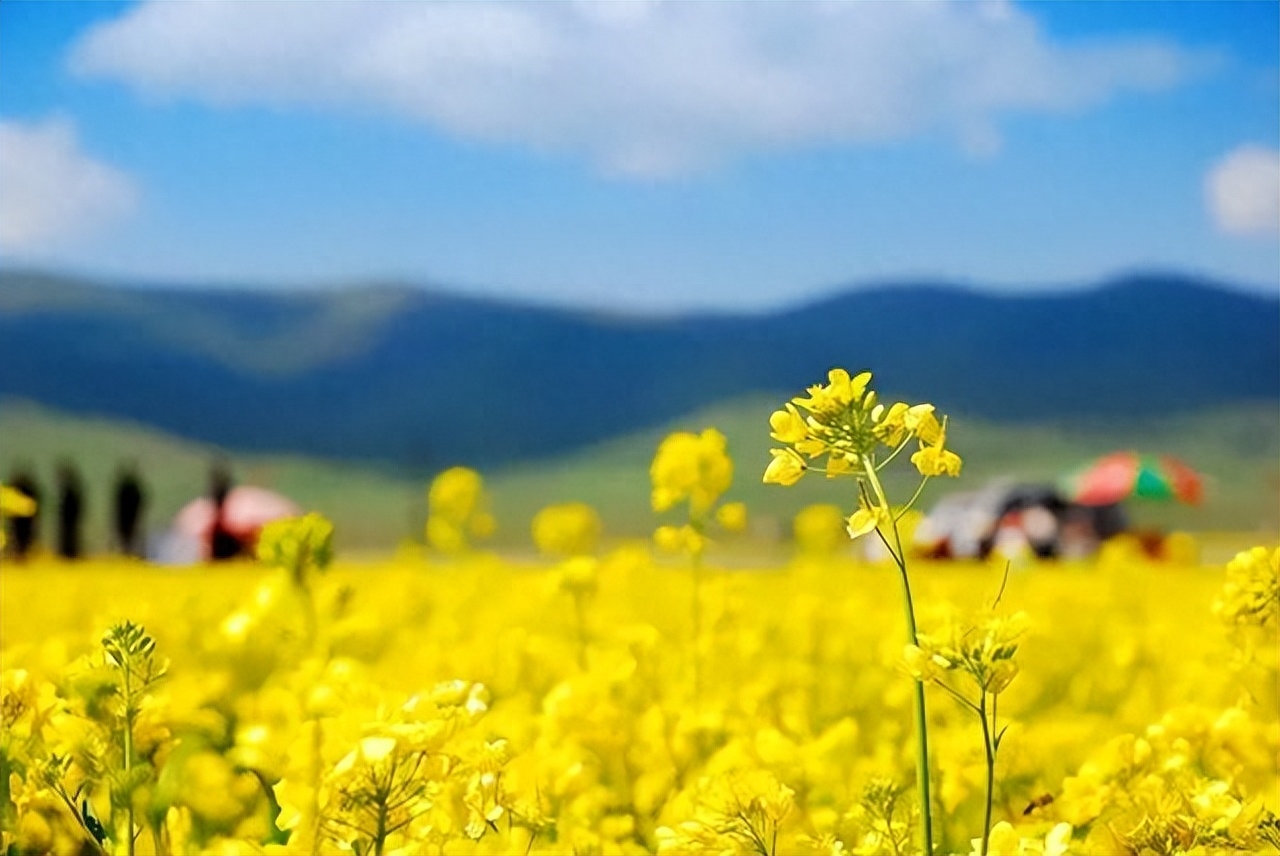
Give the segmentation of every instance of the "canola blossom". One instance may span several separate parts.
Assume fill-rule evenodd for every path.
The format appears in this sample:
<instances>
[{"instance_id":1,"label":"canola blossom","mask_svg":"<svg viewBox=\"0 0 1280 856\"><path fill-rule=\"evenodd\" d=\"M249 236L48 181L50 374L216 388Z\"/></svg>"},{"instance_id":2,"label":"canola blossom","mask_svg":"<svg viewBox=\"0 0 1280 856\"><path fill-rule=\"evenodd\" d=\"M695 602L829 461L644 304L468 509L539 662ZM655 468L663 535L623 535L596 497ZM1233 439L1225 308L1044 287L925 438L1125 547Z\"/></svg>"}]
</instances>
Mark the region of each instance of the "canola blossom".
<instances>
[{"instance_id":1,"label":"canola blossom","mask_svg":"<svg viewBox=\"0 0 1280 856\"><path fill-rule=\"evenodd\" d=\"M872 376L869 371L852 376L843 368L832 368L827 383L810 386L806 396L794 398L770 416L771 437L785 446L771 451L773 459L764 472L763 482L791 486L801 479L814 460L825 456L825 466L820 468L830 478L850 475L857 483L857 507L846 520L846 530L852 540L876 533L899 572L908 648L918 650L920 641L901 522L912 510L930 476L959 476L962 463L958 455L945 447L946 419L938 421L933 404L909 405L900 401L886 408L869 387ZM914 688L914 708L917 794L922 852L931 854L935 849L928 717L922 675L916 675L919 682ZM904 505L894 505L887 496L879 474L916 438L920 446L910 459L921 477L918 489ZM978 706L966 701L981 718L987 762L987 810L978 854L987 855L995 758L1000 739L990 737L995 725L994 709L988 721L985 688Z\"/></svg>"},{"instance_id":2,"label":"canola blossom","mask_svg":"<svg viewBox=\"0 0 1280 856\"><path fill-rule=\"evenodd\" d=\"M458 554L466 552L475 540L482 540L492 535L497 523L488 509L488 497L481 475L470 468L455 467L438 474L429 487L427 494L428 515L425 536L428 546L441 553Z\"/></svg>"}]
</instances>

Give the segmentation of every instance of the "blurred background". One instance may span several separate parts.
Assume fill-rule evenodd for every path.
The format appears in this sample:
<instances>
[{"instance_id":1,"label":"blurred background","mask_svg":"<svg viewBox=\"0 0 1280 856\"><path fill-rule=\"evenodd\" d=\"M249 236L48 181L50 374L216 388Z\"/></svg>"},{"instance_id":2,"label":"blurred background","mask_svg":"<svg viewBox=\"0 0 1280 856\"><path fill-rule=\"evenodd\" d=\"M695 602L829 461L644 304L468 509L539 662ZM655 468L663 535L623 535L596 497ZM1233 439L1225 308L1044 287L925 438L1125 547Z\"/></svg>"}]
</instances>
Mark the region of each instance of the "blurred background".
<instances>
[{"instance_id":1,"label":"blurred background","mask_svg":"<svg viewBox=\"0 0 1280 856\"><path fill-rule=\"evenodd\" d=\"M882 397L932 401L951 416L948 443L965 457L961 482L930 485L924 504L1001 479L1073 492L1092 461L1119 450L1175 458L1196 472L1198 495L1125 499L1138 526L1280 535L1280 5L1275 3L559 4L53 4L7 1L0 5L0 481L28 484L48 502L36 537L53 550L56 499L74 484L87 551L109 547L121 474L132 473L144 491L140 538L154 540L192 500L208 494L215 466L235 484L263 486L334 519L343 546L384 550L421 537L429 478L454 464L478 468L492 487L498 545L526 545L530 517L548 503L578 500L596 504L610 533L639 536L652 529L647 467L660 437L674 428L720 427L739 468L730 498L746 500L760 540L786 538L792 514L808 502L851 504L847 486L810 478L788 492L762 485L771 411L836 366L874 371Z\"/></svg>"}]
</instances>

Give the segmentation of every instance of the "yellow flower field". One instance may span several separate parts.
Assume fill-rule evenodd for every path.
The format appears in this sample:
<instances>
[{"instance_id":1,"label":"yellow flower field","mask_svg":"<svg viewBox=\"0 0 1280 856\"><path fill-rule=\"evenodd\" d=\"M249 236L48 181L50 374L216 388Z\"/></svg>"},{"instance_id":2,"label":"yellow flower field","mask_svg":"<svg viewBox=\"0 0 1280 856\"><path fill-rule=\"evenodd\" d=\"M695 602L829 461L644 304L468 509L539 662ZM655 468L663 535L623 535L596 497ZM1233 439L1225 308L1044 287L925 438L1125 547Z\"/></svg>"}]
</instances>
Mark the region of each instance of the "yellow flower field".
<instances>
[{"instance_id":1,"label":"yellow flower field","mask_svg":"<svg viewBox=\"0 0 1280 856\"><path fill-rule=\"evenodd\" d=\"M652 542L601 548L600 518L585 504L549 506L530 524L541 558L489 555L473 545L494 527L480 475L460 468L444 471L430 488L425 543L382 561L334 560L332 524L315 514L268 524L257 542L257 561L173 571L124 560L6 565L0 575L1 853L687 854L989 854L993 855L1280 853L1280 548L1255 547L1218 566L1198 564L1194 540L1181 535L1172 560L1154 564L1124 537L1108 542L1093 562L923 562L907 548L915 500L892 502L877 473L908 458L922 479L960 474L962 464L931 404L879 406L867 381L838 370L770 420L779 448L762 477L786 487L812 471L856 480L849 508L811 506L796 518L796 553L738 565L727 546L747 526L748 510L728 497L735 467L719 431L673 434L653 460L651 498L660 523ZM848 538L880 538L884 561L854 561Z\"/></svg>"},{"instance_id":2,"label":"yellow flower field","mask_svg":"<svg viewBox=\"0 0 1280 856\"><path fill-rule=\"evenodd\" d=\"M753 852L910 853L910 799L891 797L913 784L909 694L892 568L805 558L768 570L703 569L701 638L691 639L690 574L678 563L655 564L641 547L612 552L592 568L579 626L572 568L475 557L445 562L409 557L372 565L338 564L314 581L316 653L306 653L308 599L286 572L247 565L173 572L122 562L6 568L3 577L4 744L8 783L5 844L20 852L90 852L89 835L43 776L55 757L67 758L61 788L81 794L109 831L103 850L127 852L109 821L120 751L101 639L109 626L127 619L145 626L169 669L139 702L134 742L148 776L132 795L140 828L136 853L273 850L286 828L319 809L321 842L291 836L286 851L501 853ZM994 817L1017 831L992 840L992 853L1046 852L1044 838L1060 822L1072 824L1072 853L1263 851L1274 848L1278 749L1275 628L1231 627L1212 611L1226 583L1223 568L1172 568L1133 561L1114 567L1034 567L1012 575L1001 603L1031 616L1018 653L1021 669L1000 706L1010 728L1000 758ZM937 692L930 704L940 849L967 854L981 824L982 742L962 709ZM918 565L919 600L964 612L984 608L999 584L998 568ZM374 798L382 786L391 795L380 848ZM923 609L922 628L941 626L946 608ZM692 694L693 657L701 659L699 694Z\"/></svg>"}]
</instances>

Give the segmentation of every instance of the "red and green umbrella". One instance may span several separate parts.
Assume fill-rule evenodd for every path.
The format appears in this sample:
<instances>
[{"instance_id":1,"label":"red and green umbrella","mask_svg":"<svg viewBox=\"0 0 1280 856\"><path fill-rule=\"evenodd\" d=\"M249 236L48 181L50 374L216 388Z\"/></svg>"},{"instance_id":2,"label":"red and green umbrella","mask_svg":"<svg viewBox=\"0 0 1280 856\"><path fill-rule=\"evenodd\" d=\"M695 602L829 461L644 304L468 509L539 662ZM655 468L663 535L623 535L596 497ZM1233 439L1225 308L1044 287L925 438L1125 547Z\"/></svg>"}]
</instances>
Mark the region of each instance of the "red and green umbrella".
<instances>
[{"instance_id":1,"label":"red and green umbrella","mask_svg":"<svg viewBox=\"0 0 1280 856\"><path fill-rule=\"evenodd\" d=\"M1199 504L1203 495L1203 481L1200 475L1185 463L1171 456L1150 456L1128 451L1105 455L1069 476L1067 480L1068 494L1072 500L1080 504L1096 506L1113 504L1131 498L1159 500L1174 500L1189 504Z\"/></svg>"}]
</instances>

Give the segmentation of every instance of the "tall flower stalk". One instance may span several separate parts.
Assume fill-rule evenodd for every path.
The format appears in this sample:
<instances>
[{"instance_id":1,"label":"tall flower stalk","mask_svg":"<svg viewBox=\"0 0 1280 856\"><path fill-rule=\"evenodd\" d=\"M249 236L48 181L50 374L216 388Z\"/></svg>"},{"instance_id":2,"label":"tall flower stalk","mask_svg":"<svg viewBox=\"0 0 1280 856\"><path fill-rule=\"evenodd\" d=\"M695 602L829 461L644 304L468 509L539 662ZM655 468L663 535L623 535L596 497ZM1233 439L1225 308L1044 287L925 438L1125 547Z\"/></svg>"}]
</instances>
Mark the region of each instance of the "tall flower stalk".
<instances>
[{"instance_id":1,"label":"tall flower stalk","mask_svg":"<svg viewBox=\"0 0 1280 856\"><path fill-rule=\"evenodd\" d=\"M764 474L764 482L791 486L811 470L824 473L828 478L851 477L857 481L857 509L846 519L848 534L855 539L875 532L892 558L900 576L908 644L914 646L919 643L906 553L898 526L899 519L916 503L929 477L959 475L962 459L946 447L946 421L937 419L933 405L897 403L887 407L877 402L876 393L868 388L872 376L868 371L853 377L839 368L829 371L827 384L811 386L805 396L795 398L770 416L771 437L783 445L770 451L773 457ZM915 683L914 712L917 750L917 787L920 804L921 844L924 854L933 853L933 824L929 766L928 727L923 683ZM910 459L921 477L920 485L904 505L892 504L879 474L915 440L920 444Z\"/></svg>"},{"instance_id":2,"label":"tall flower stalk","mask_svg":"<svg viewBox=\"0 0 1280 856\"><path fill-rule=\"evenodd\" d=\"M942 689L958 703L978 718L981 728L985 765L984 822L977 849L979 856L987 856L989 851L997 755L1008 726L1000 727L998 717L998 699L1019 672L1014 658L1028 625L1026 613L1018 612L1006 617L995 616L993 603L992 612L970 623L954 622L938 633L918 635L917 642L906 646L905 659L907 668L917 680L918 688L929 682ZM957 687L954 678L960 678L961 682Z\"/></svg>"},{"instance_id":3,"label":"tall flower stalk","mask_svg":"<svg viewBox=\"0 0 1280 856\"><path fill-rule=\"evenodd\" d=\"M135 793L142 784L155 774L149 767L138 774L135 763L134 730L144 697L154 684L166 675L166 663L155 656L155 642L141 626L126 621L112 627L102 640L108 664L117 674L116 695L118 699L122 757L119 793L124 812L124 831L126 852L131 856L135 853L137 834L135 818Z\"/></svg>"},{"instance_id":4,"label":"tall flower stalk","mask_svg":"<svg viewBox=\"0 0 1280 856\"><path fill-rule=\"evenodd\" d=\"M301 517L274 521L263 528L258 540L257 557L263 565L277 568L287 573L303 607L304 631L298 668L322 672L329 659L314 590L316 576L327 569L333 558L333 525L328 519L314 512ZM291 838L291 844L305 846L313 856L319 852L321 816L318 794L323 762L320 754L324 739L322 718L307 702L305 689L300 693L299 704L306 713L306 722L311 730L307 782L309 798L299 828L298 838ZM277 799L282 782L275 785Z\"/></svg>"},{"instance_id":5,"label":"tall flower stalk","mask_svg":"<svg viewBox=\"0 0 1280 856\"><path fill-rule=\"evenodd\" d=\"M702 679L699 651L703 632L701 587L703 579L702 568L708 522L713 518L724 530L733 531L745 523L745 508L739 503L716 504L732 484L733 463L728 454L726 437L715 428L706 428L699 434L676 432L667 436L658 447L650 469L652 484L651 504L655 512L661 513L682 505L687 505L687 523L682 526L663 525L655 531L655 542L664 551L686 554L690 560L692 594L691 601L693 697L696 706L701 695Z\"/></svg>"}]
</instances>

